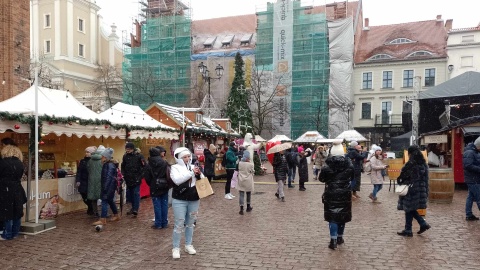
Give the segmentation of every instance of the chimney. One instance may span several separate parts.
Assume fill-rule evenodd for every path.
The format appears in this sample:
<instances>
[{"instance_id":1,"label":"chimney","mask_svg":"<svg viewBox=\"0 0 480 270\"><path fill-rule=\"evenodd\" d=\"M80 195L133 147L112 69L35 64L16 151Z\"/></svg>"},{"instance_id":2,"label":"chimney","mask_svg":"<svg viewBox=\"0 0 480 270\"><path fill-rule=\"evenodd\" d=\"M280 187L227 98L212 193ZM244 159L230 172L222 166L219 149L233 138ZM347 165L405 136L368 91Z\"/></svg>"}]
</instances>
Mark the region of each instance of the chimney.
<instances>
[{"instance_id":1,"label":"chimney","mask_svg":"<svg viewBox=\"0 0 480 270\"><path fill-rule=\"evenodd\" d=\"M437 21L444 21L442 19L442 15L437 15L436 18Z\"/></svg>"},{"instance_id":2,"label":"chimney","mask_svg":"<svg viewBox=\"0 0 480 270\"><path fill-rule=\"evenodd\" d=\"M369 18L365 18L365 20L363 21L365 21L363 30L369 30Z\"/></svg>"},{"instance_id":3,"label":"chimney","mask_svg":"<svg viewBox=\"0 0 480 270\"><path fill-rule=\"evenodd\" d=\"M447 19L445 25L446 31L448 32L452 29L453 23L453 19Z\"/></svg>"}]
</instances>

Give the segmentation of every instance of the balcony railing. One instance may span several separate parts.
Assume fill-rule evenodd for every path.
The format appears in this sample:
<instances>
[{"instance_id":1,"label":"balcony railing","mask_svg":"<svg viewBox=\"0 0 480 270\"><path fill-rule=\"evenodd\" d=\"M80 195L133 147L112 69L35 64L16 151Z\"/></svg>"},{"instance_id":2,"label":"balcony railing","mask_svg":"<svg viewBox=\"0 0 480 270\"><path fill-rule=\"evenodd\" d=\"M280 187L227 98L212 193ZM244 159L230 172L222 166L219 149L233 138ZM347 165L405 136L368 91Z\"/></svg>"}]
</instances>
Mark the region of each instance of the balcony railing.
<instances>
[{"instance_id":1,"label":"balcony railing","mask_svg":"<svg viewBox=\"0 0 480 270\"><path fill-rule=\"evenodd\" d=\"M407 126L411 125L411 113L406 113L402 114L390 114L392 115L384 114L379 114L375 115L375 126L398 126L407 125Z\"/></svg>"}]
</instances>

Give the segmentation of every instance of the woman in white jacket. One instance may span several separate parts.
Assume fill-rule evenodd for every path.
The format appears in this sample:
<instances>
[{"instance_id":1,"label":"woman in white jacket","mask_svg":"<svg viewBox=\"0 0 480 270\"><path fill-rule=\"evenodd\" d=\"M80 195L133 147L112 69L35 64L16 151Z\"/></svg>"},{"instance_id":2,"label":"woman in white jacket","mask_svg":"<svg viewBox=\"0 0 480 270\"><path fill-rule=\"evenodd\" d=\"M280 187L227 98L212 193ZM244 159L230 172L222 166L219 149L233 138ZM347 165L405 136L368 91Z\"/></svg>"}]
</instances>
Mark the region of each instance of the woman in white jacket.
<instances>
[{"instance_id":1,"label":"woman in white jacket","mask_svg":"<svg viewBox=\"0 0 480 270\"><path fill-rule=\"evenodd\" d=\"M244 198L246 192L246 201L247 205L246 212L250 212L254 209L251 206L251 193L253 192L254 186L253 176L255 171L254 168L254 164L250 162L250 153L247 149L243 152L243 156L239 164L238 183L239 197L239 201L240 209L239 214L242 215L244 214Z\"/></svg>"},{"instance_id":2,"label":"woman in white jacket","mask_svg":"<svg viewBox=\"0 0 480 270\"><path fill-rule=\"evenodd\" d=\"M387 166L383 163L382 149L378 146L377 146L373 148L374 152L374 155L370 158L371 172L370 176L371 180L371 182L373 185L373 191L369 196L369 197L373 202L377 202L377 193L382 189L383 185L384 178L382 174L382 170L385 170Z\"/></svg>"},{"instance_id":3,"label":"woman in white jacket","mask_svg":"<svg viewBox=\"0 0 480 270\"><path fill-rule=\"evenodd\" d=\"M191 164L192 162L192 155L188 148L180 147L175 150L174 155L177 163L171 167L170 176L172 180L176 185L173 189L172 194L172 205L175 221L173 232L173 243L172 256L175 260L180 258L180 242L183 232L185 232L185 252L191 255L195 255L196 251L192 244L194 225L197 217L199 205L199 199L195 185L196 180L201 179L203 176L199 168Z\"/></svg>"}]
</instances>

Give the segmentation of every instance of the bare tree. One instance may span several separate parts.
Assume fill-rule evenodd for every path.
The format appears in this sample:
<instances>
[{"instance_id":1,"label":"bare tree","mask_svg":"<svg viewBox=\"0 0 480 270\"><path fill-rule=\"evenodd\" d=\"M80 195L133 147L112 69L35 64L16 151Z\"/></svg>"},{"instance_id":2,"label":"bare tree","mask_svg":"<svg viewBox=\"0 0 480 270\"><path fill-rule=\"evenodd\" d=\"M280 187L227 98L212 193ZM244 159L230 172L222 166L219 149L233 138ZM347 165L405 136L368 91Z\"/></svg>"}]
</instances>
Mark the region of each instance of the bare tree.
<instances>
[{"instance_id":1,"label":"bare tree","mask_svg":"<svg viewBox=\"0 0 480 270\"><path fill-rule=\"evenodd\" d=\"M95 70L96 76L95 81L96 83L93 87L93 92L95 97L103 100L107 103L107 107L111 107L115 104L117 100L121 98L122 92L122 79L121 72L114 66L106 64L97 64L97 68Z\"/></svg>"},{"instance_id":2,"label":"bare tree","mask_svg":"<svg viewBox=\"0 0 480 270\"><path fill-rule=\"evenodd\" d=\"M205 88L206 82L202 79L200 80L196 80L194 85L192 87L191 92L191 96L190 100L193 107L199 107L201 106L204 99L207 94L206 91L207 93L206 86Z\"/></svg>"},{"instance_id":3,"label":"bare tree","mask_svg":"<svg viewBox=\"0 0 480 270\"><path fill-rule=\"evenodd\" d=\"M24 63L23 66L27 66L29 68L26 70L22 70L21 66L17 67L19 73L29 82L30 86L35 84L35 71L38 75L38 85L42 87L54 89L63 89L64 83L62 79L56 79L54 73L47 57L42 53L36 61L35 58L30 59L28 63Z\"/></svg>"}]
</instances>

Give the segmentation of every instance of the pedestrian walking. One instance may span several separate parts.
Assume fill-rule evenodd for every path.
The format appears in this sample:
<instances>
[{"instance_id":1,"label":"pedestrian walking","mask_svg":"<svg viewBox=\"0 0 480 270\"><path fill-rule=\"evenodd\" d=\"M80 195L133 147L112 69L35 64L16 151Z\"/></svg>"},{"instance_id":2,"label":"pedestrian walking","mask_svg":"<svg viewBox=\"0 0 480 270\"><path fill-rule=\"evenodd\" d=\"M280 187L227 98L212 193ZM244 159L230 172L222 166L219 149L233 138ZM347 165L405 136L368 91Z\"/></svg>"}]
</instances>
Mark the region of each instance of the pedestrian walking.
<instances>
[{"instance_id":1,"label":"pedestrian walking","mask_svg":"<svg viewBox=\"0 0 480 270\"><path fill-rule=\"evenodd\" d=\"M294 183L296 173L297 165L298 148L294 146L292 146L290 150L291 151L285 152L285 156L287 161L288 177L288 188L294 188L294 185L291 183Z\"/></svg>"},{"instance_id":2,"label":"pedestrian walking","mask_svg":"<svg viewBox=\"0 0 480 270\"><path fill-rule=\"evenodd\" d=\"M0 240L11 240L15 238L19 235L21 224L21 219L23 216L23 206L27 201L25 190L21 184L21 180L24 172L23 155L20 149L12 143L13 144L6 144L2 142L4 146L0 153L1 157L0 162L0 220L3 224L3 231L0 236Z\"/></svg>"},{"instance_id":3,"label":"pedestrian walking","mask_svg":"<svg viewBox=\"0 0 480 270\"><path fill-rule=\"evenodd\" d=\"M251 194L254 189L254 185L253 176L255 171L254 164L250 162L250 158L251 154L247 149L243 153L243 157L239 163L238 182L239 197L239 201L240 209L239 214L243 216L245 194L246 192L246 201L247 205L246 212L250 212L254 209L251 205Z\"/></svg>"},{"instance_id":4,"label":"pedestrian walking","mask_svg":"<svg viewBox=\"0 0 480 270\"><path fill-rule=\"evenodd\" d=\"M85 154L84 158L80 160L77 171L76 176L76 184L78 191L81 195L84 203L87 207L87 215L94 215L94 207L96 207L96 203L88 199L88 163L91 158L92 153L94 153L98 149L94 146L90 146L85 149Z\"/></svg>"},{"instance_id":5,"label":"pedestrian walking","mask_svg":"<svg viewBox=\"0 0 480 270\"><path fill-rule=\"evenodd\" d=\"M283 202L285 202L285 198L283 186L284 186L284 183L287 179L288 167L286 158L284 154L284 151L281 151L274 154L273 163L272 162L273 167L275 180L277 183L277 191L274 195Z\"/></svg>"},{"instance_id":6,"label":"pedestrian walking","mask_svg":"<svg viewBox=\"0 0 480 270\"><path fill-rule=\"evenodd\" d=\"M106 148L102 153L102 159L101 184L101 198L102 200L101 215L100 219L92 224L93 226L102 225L106 225L107 221L108 210L109 206L113 214L112 218L108 221L112 222L120 220L120 216L119 216L115 201L115 194L117 190L117 166L114 164L113 157L114 150L111 148Z\"/></svg>"},{"instance_id":7,"label":"pedestrian walking","mask_svg":"<svg viewBox=\"0 0 480 270\"><path fill-rule=\"evenodd\" d=\"M149 148L149 158L145 170L145 179L147 184L150 188L150 194L152 201L155 218L154 225L151 225L152 229L163 229L168 227L168 192L171 186L167 178L167 172L168 164L165 159L166 149L161 146Z\"/></svg>"},{"instance_id":8,"label":"pedestrian walking","mask_svg":"<svg viewBox=\"0 0 480 270\"><path fill-rule=\"evenodd\" d=\"M313 162L313 168L314 176L314 180L317 180L318 176L325 161L327 157L327 152L326 154L324 146L318 146L315 152L315 156Z\"/></svg>"},{"instance_id":9,"label":"pedestrian walking","mask_svg":"<svg viewBox=\"0 0 480 270\"><path fill-rule=\"evenodd\" d=\"M125 146L125 153L122 160L121 167L121 173L123 174L126 184L127 188L126 193L126 201L131 203L131 209L127 213L127 215L133 215L135 218L138 214L140 202L140 187L143 176L143 170L145 165L145 161L143 155L135 151L135 147L133 143L129 142Z\"/></svg>"},{"instance_id":10,"label":"pedestrian walking","mask_svg":"<svg viewBox=\"0 0 480 270\"><path fill-rule=\"evenodd\" d=\"M475 221L480 219L473 214L472 209L474 201L480 211L480 137L478 137L473 143L469 143L466 147L463 156L464 181L467 185L468 189L468 196L467 196L465 209L467 221Z\"/></svg>"},{"instance_id":11,"label":"pedestrian walking","mask_svg":"<svg viewBox=\"0 0 480 270\"><path fill-rule=\"evenodd\" d=\"M351 180L351 187L353 192L352 195L355 198L353 199L360 198L360 194L356 193L360 191L361 181L361 175L363 167L363 162L366 157L367 159L368 152L363 152L363 147L359 145L357 141L351 141L350 146L347 150L347 155L351 160L353 164L355 173L354 176Z\"/></svg>"},{"instance_id":12,"label":"pedestrian walking","mask_svg":"<svg viewBox=\"0 0 480 270\"><path fill-rule=\"evenodd\" d=\"M352 192L350 186L350 181L354 174L354 168L350 158L345 156L344 149L340 141L332 143L333 145L330 149L329 157L326 159L325 164L322 168L318 179L325 184L325 190L322 196L322 201L324 205L324 217L325 221L329 222L330 238L329 248L334 250L338 247L336 246L344 243L344 236L345 224L352 220Z\"/></svg>"},{"instance_id":13,"label":"pedestrian walking","mask_svg":"<svg viewBox=\"0 0 480 270\"><path fill-rule=\"evenodd\" d=\"M237 168L237 161L238 163L237 154L237 150L235 142L231 141L233 142L230 142L228 151L226 153L226 164L227 180L225 186L225 199L231 200L235 197L231 192L231 183L234 173Z\"/></svg>"},{"instance_id":14,"label":"pedestrian walking","mask_svg":"<svg viewBox=\"0 0 480 270\"><path fill-rule=\"evenodd\" d=\"M382 171L386 169L388 167L382 162L383 158L382 151L381 147L377 146L376 145L374 149L374 154L369 160L371 168L371 175L370 173L371 182L373 185L373 190L371 194L370 192L369 198L375 203L380 203L377 199L377 193L381 190L383 186L384 178Z\"/></svg>"},{"instance_id":15,"label":"pedestrian walking","mask_svg":"<svg viewBox=\"0 0 480 270\"><path fill-rule=\"evenodd\" d=\"M92 208L94 216L99 217L98 210L98 200L101 199L101 179L102 165L103 167L102 160L102 154L105 149L104 145L99 145L96 151L91 155L91 159L87 162L88 178L88 189L87 198L90 202L92 204Z\"/></svg>"},{"instance_id":16,"label":"pedestrian walking","mask_svg":"<svg viewBox=\"0 0 480 270\"><path fill-rule=\"evenodd\" d=\"M306 191L305 185L306 184L304 183L309 181L308 177L309 173L308 163L307 161L307 157L311 156L311 152L312 152L310 148L306 149L301 151L297 157L297 162L299 178L299 191Z\"/></svg>"},{"instance_id":17,"label":"pedestrian walking","mask_svg":"<svg viewBox=\"0 0 480 270\"><path fill-rule=\"evenodd\" d=\"M208 178L209 182L211 182L215 175L215 165L217 153L217 149L216 149L215 145L211 144L210 145L208 149L204 149L204 156L205 160L204 167L204 175Z\"/></svg>"},{"instance_id":18,"label":"pedestrian walking","mask_svg":"<svg viewBox=\"0 0 480 270\"><path fill-rule=\"evenodd\" d=\"M180 259L180 242L183 232L185 232L185 252L191 255L195 255L196 251L192 245L195 222L197 218L200 201L195 185L196 180L202 179L203 175L198 167L192 165L192 158L190 150L184 147L180 147L175 150L174 155L177 163L171 167L170 176L175 185L172 192L172 208L174 213L175 223L173 233L173 244L172 255L173 259Z\"/></svg>"},{"instance_id":19,"label":"pedestrian walking","mask_svg":"<svg viewBox=\"0 0 480 270\"><path fill-rule=\"evenodd\" d=\"M428 166L424 157L417 145L411 145L408 149L409 161L402 167L401 172L397 180L397 184L402 185L409 185L408 192L405 196L399 196L398 206L398 210L402 210L405 211L405 229L396 233L401 236L411 237L413 236L412 229L412 222L414 218L420 224L420 229L416 234L421 234L432 227L421 217L417 211L419 209L426 209L429 189L428 182Z\"/></svg>"}]
</instances>

